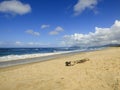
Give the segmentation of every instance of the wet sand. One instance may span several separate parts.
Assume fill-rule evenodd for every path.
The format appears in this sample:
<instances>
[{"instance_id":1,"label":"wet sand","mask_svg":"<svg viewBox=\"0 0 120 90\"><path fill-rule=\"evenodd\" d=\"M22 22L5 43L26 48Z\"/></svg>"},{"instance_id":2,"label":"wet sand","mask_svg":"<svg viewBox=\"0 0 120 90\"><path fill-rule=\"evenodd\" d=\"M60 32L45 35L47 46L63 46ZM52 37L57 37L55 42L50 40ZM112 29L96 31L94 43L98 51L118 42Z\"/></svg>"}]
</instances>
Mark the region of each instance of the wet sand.
<instances>
[{"instance_id":1,"label":"wet sand","mask_svg":"<svg viewBox=\"0 0 120 90\"><path fill-rule=\"evenodd\" d=\"M119 47L115 47L113 48L109 48L104 50L87 52L70 55L66 55L52 59L48 60L50 61L38 62L29 64L13 66L0 69L0 90L120 90L120 49ZM72 62L83 59L85 58L87 58L90 60L85 62L76 64L72 66L65 66L65 62L68 61L74 61Z\"/></svg>"}]
</instances>

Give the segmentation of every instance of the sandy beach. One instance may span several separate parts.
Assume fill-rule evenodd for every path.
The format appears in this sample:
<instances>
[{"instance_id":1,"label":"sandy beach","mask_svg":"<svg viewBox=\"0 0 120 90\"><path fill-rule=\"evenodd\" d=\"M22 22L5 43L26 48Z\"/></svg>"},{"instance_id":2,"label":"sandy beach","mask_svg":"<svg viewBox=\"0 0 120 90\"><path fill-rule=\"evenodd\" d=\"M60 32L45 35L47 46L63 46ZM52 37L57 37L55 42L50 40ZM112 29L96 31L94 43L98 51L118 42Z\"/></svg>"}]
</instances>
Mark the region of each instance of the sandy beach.
<instances>
[{"instance_id":1,"label":"sandy beach","mask_svg":"<svg viewBox=\"0 0 120 90\"><path fill-rule=\"evenodd\" d=\"M0 90L120 90L120 47L115 47L111 48L108 48L103 50L87 52L84 52L72 55L62 56L58 58L52 59L48 61L34 63L22 65L13 66L5 68L0 68ZM73 61L84 59L84 58L88 58L90 60L85 62L76 64L72 66L65 66L65 62L68 61Z\"/></svg>"}]
</instances>

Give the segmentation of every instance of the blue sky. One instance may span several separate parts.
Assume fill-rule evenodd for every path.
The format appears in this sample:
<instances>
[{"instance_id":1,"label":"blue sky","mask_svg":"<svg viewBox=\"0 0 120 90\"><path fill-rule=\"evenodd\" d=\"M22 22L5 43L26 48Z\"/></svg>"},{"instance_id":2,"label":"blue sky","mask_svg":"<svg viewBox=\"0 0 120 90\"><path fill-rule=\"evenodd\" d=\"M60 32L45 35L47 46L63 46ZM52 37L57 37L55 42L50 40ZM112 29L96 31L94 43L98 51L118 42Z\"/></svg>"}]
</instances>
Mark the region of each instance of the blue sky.
<instances>
[{"instance_id":1,"label":"blue sky","mask_svg":"<svg viewBox=\"0 0 120 90\"><path fill-rule=\"evenodd\" d=\"M120 38L118 33L120 33L120 9L119 11L120 5L120 0L0 0L0 47L51 47L58 46L56 47L63 46L72 46L76 45L81 46L85 46L89 45L92 46L96 45L115 44L120 44Z\"/></svg>"}]
</instances>

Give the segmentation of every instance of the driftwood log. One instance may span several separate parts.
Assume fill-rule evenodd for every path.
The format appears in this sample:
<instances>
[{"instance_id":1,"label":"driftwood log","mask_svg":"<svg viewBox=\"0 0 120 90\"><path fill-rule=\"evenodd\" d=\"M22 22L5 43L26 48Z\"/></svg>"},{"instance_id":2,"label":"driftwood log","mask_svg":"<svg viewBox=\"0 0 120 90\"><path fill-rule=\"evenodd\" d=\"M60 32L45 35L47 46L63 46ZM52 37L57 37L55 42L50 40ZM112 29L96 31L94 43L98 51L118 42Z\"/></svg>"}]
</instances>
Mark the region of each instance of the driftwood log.
<instances>
[{"instance_id":1,"label":"driftwood log","mask_svg":"<svg viewBox=\"0 0 120 90\"><path fill-rule=\"evenodd\" d=\"M87 58L83 59L74 61L67 61L65 62L65 66L72 66L76 64L83 63L87 61L89 61L89 59Z\"/></svg>"}]
</instances>

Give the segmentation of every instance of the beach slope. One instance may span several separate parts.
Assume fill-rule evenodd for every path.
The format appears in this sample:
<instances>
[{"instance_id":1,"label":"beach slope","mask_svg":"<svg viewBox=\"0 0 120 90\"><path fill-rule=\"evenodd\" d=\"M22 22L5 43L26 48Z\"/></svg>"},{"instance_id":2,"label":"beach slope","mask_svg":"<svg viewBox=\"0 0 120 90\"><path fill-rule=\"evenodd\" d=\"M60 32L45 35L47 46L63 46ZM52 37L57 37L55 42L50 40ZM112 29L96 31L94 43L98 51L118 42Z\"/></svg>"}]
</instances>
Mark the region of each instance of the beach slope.
<instances>
[{"instance_id":1,"label":"beach slope","mask_svg":"<svg viewBox=\"0 0 120 90\"><path fill-rule=\"evenodd\" d=\"M86 52L70 55L65 56L53 59L48 61L42 62L33 63L29 64L13 66L5 68L0 68L0 90L120 90L120 47L112 47L114 48L110 48L102 50L96 51ZM72 66L65 66L65 62L67 61L71 61L73 62L78 61L85 58L87 58L90 60L89 61L78 63Z\"/></svg>"}]
</instances>

